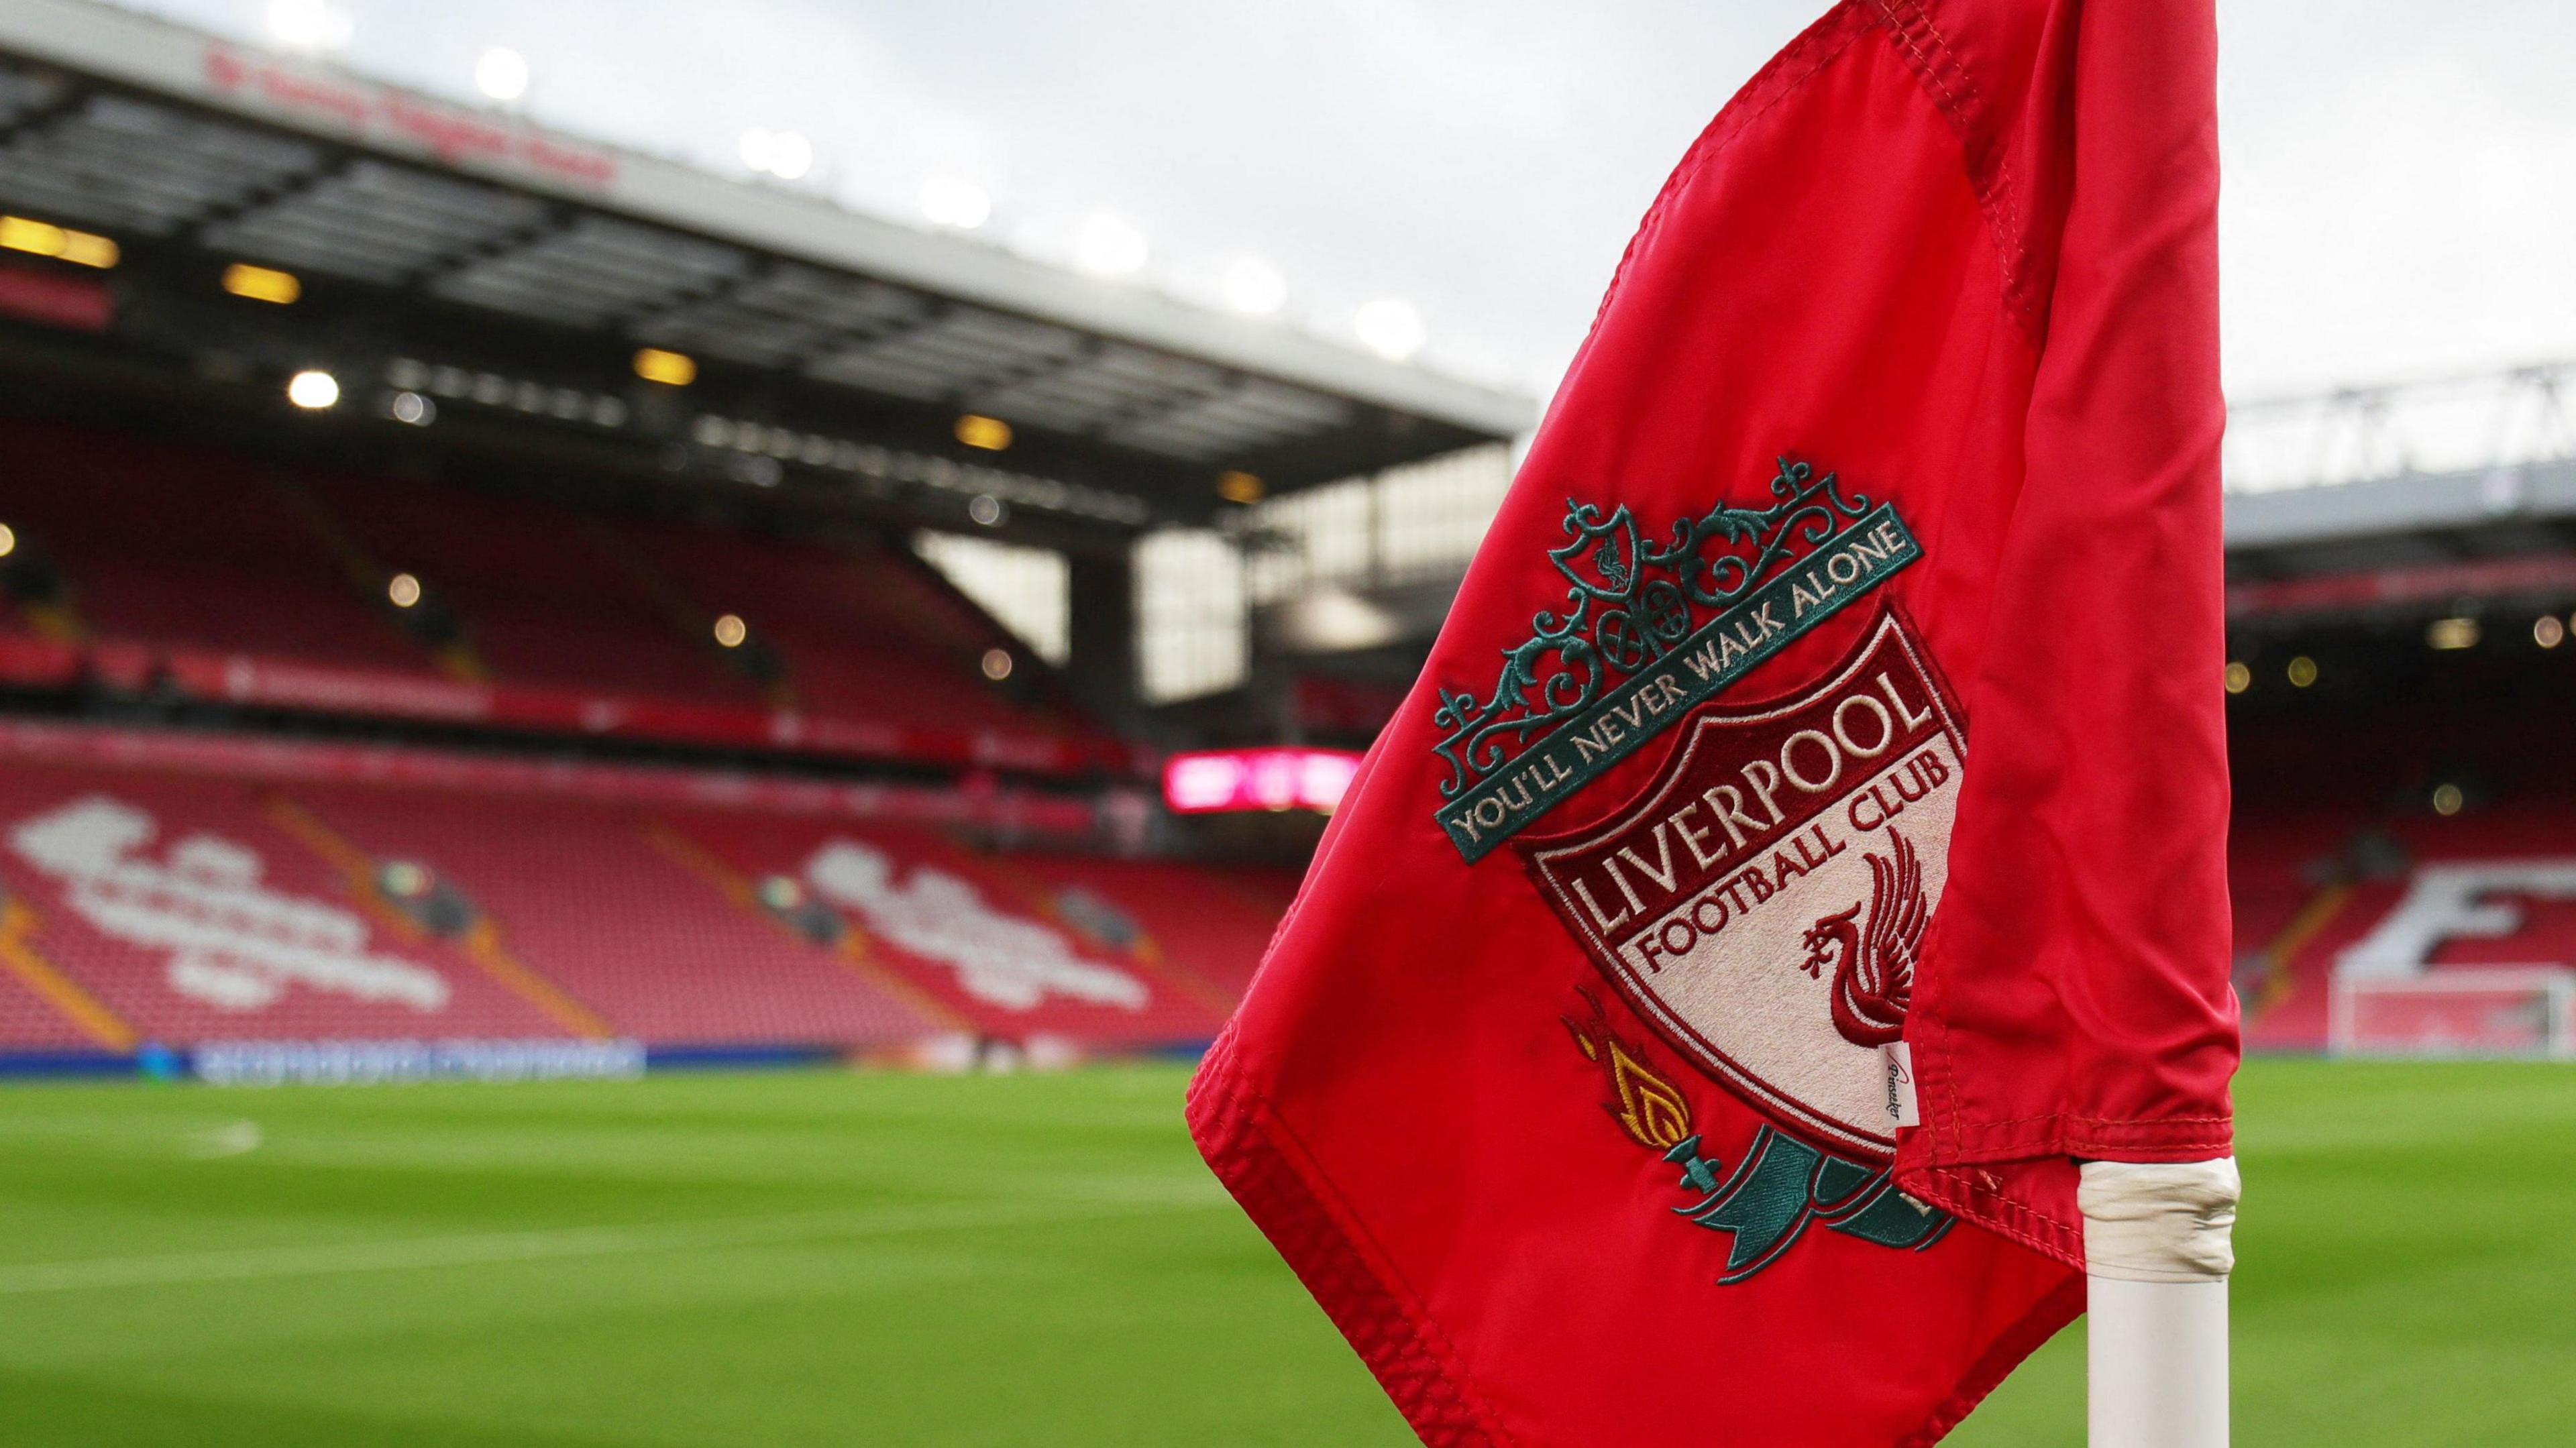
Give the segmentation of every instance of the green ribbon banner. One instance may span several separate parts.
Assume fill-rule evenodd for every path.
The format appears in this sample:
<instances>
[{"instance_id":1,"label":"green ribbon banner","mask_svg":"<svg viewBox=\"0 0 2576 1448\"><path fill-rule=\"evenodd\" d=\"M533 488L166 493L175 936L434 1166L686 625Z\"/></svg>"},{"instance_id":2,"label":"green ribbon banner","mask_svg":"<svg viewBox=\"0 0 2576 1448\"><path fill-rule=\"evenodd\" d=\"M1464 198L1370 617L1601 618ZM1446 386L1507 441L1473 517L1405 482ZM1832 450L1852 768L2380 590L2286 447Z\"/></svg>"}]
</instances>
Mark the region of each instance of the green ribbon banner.
<instances>
[{"instance_id":1,"label":"green ribbon banner","mask_svg":"<svg viewBox=\"0 0 2576 1448\"><path fill-rule=\"evenodd\" d=\"M1883 504L1854 521L1669 649L1664 655L1438 811L1437 818L1465 860L1471 864L1705 701L1921 556L1921 548L1890 505Z\"/></svg>"}]
</instances>

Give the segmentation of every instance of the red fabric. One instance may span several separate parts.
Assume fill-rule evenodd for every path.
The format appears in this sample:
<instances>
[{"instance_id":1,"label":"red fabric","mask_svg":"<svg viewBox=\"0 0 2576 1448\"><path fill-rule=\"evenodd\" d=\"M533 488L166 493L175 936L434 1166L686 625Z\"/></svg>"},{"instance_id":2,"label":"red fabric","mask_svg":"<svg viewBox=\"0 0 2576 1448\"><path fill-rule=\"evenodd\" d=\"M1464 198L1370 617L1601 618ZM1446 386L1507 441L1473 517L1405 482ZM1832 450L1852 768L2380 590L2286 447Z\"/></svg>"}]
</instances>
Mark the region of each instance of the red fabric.
<instances>
[{"instance_id":1,"label":"red fabric","mask_svg":"<svg viewBox=\"0 0 2576 1448\"><path fill-rule=\"evenodd\" d=\"M1651 210L1470 574L1418 687L1376 746L1251 990L1192 1087L1190 1124L1208 1160L1311 1288L1428 1443L1929 1443L2082 1307L2074 1158L2204 1159L2230 1150L2227 1086L2237 1056L2223 845L2213 22L2209 0L1845 0L1758 74L1705 131ZM1719 801L1631 837L1631 867L1542 894L1546 842L1647 822L1781 730L1814 727L1898 653L1925 661L1899 700L1937 688L1958 730L1924 722L1903 747L1956 750L1907 777L1954 814L1944 857L1924 809L1906 818L1945 883L1902 992L1922 1125L1840 1151L1959 1220L1902 1247L1837 1229L1813 1177L1811 1227L1768 1259L1739 1261L1746 1202L1686 1175L1693 1150L1715 1171L1751 1171L1763 1135L1834 1146L1696 1055L1688 1034L1643 1007L1687 973L1629 979L1577 935L1711 831ZM1640 745L1473 863L1436 816L1460 773L1439 754L1461 696L1504 704L1503 653L1564 621L1572 504L1627 505L1649 543L1716 504L1769 508L1781 458L1893 508L1920 555L1686 713L1658 717ZM1773 855L1774 884L1697 907L1772 945L1760 966L1826 980L1828 919L1756 908L1807 886L1804 869ZM1821 877L1887 855L1895 795L1837 797L1799 847ZM1612 1095L1611 1044L1670 1090Z\"/></svg>"}]
</instances>

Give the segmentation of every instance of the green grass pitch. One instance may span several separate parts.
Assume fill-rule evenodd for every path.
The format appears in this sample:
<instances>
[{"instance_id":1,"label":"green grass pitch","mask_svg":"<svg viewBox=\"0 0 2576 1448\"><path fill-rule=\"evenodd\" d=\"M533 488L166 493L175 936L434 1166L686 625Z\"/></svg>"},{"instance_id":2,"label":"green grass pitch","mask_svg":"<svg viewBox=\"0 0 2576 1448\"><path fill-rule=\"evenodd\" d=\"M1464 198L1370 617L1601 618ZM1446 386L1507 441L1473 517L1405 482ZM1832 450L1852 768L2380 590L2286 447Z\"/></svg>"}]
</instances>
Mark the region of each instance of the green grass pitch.
<instances>
[{"instance_id":1,"label":"green grass pitch","mask_svg":"<svg viewBox=\"0 0 2576 1448\"><path fill-rule=\"evenodd\" d=\"M450 1444L486 1448L799 1448L803 1445L1397 1444L1411 1439L1317 1310L1199 1167L1178 1122L1181 1070L1136 1068L972 1080L844 1072L653 1078L640 1083L231 1091L129 1085L0 1089L0 1443L56 1446ZM2361 1066L2262 1060L2239 1083L2248 1202L2237 1242L2237 1442L2248 1445L2570 1444L2576 1428L2576 1069L2501 1065ZM2018 1448L2081 1444L2081 1341L2072 1332L2034 1358L1951 1441Z\"/></svg>"}]
</instances>

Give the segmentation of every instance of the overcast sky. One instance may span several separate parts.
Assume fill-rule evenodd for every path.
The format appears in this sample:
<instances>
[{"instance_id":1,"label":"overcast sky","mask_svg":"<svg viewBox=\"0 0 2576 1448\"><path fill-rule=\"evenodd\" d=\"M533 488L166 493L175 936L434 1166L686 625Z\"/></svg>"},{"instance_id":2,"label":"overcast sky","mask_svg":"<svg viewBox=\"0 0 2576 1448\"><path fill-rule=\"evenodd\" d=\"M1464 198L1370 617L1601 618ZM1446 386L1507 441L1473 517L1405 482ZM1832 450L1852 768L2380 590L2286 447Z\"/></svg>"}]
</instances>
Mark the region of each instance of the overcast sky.
<instances>
[{"instance_id":1,"label":"overcast sky","mask_svg":"<svg viewBox=\"0 0 2576 1448\"><path fill-rule=\"evenodd\" d=\"M935 175L975 181L995 200L985 235L1042 255L1063 256L1082 217L1105 208L1146 233L1152 284L1204 296L1236 256L1259 255L1287 276L1298 321L1347 336L1352 307L1380 295L1408 298L1427 320L1430 363L1543 394L1573 351L1632 226L1689 140L1736 86L1824 6L1822 0L752 0L684 4L645 0L343 0L346 64L386 78L469 98L475 56L496 43L524 52L537 78L526 109L546 124L731 170L744 128L792 128L812 138L821 164L808 183L856 207L916 219L921 185ZM2576 23L2558 0L2221 0L2226 344L2230 390L2238 396L2576 354ZM141 8L248 39L259 36L270 0L133 0Z\"/></svg>"}]
</instances>

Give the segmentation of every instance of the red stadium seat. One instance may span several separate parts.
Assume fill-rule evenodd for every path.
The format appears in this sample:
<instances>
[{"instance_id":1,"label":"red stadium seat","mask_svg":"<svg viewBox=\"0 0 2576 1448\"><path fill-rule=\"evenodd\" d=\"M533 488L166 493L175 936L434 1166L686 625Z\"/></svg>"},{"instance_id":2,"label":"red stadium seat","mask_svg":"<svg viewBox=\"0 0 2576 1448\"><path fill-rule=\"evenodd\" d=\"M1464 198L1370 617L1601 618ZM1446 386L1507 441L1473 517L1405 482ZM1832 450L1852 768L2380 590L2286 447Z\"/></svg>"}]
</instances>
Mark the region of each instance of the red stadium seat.
<instances>
[{"instance_id":1,"label":"red stadium seat","mask_svg":"<svg viewBox=\"0 0 2576 1448\"><path fill-rule=\"evenodd\" d=\"M52 583L51 597L0 598L0 683L61 689L83 670L128 693L168 681L185 694L277 707L741 747L782 748L1077 773L1128 754L1031 670L1004 689L979 672L987 650L1014 645L1003 628L898 545L859 538L828 546L703 527L606 518L552 503L415 480L311 473L223 452L50 424L0 421L0 517L18 541L12 569ZM719 647L714 624L728 613L749 621L741 649ZM393 607L389 587L398 573L418 584L419 614ZM424 628L433 611L450 629Z\"/></svg>"},{"instance_id":2,"label":"red stadium seat","mask_svg":"<svg viewBox=\"0 0 2576 1448\"><path fill-rule=\"evenodd\" d=\"M1089 1049L1147 1047L1209 1038L1231 1010L1290 891L1285 873L973 851L934 832L748 808L662 807L518 792L309 780L261 783L214 774L17 761L0 774L0 1049L110 1048L139 1041L620 1037L657 1045L796 1044L871 1049L960 1034L1025 1042L1050 1036Z\"/></svg>"},{"instance_id":3,"label":"red stadium seat","mask_svg":"<svg viewBox=\"0 0 2576 1448\"><path fill-rule=\"evenodd\" d=\"M301 519L275 470L217 450L180 447L67 427L0 421L0 520L14 529L20 549L42 554L62 577L72 618L95 639L255 654L372 669L428 669L429 656L377 608ZM22 607L9 620L23 630L37 625Z\"/></svg>"}]
</instances>

